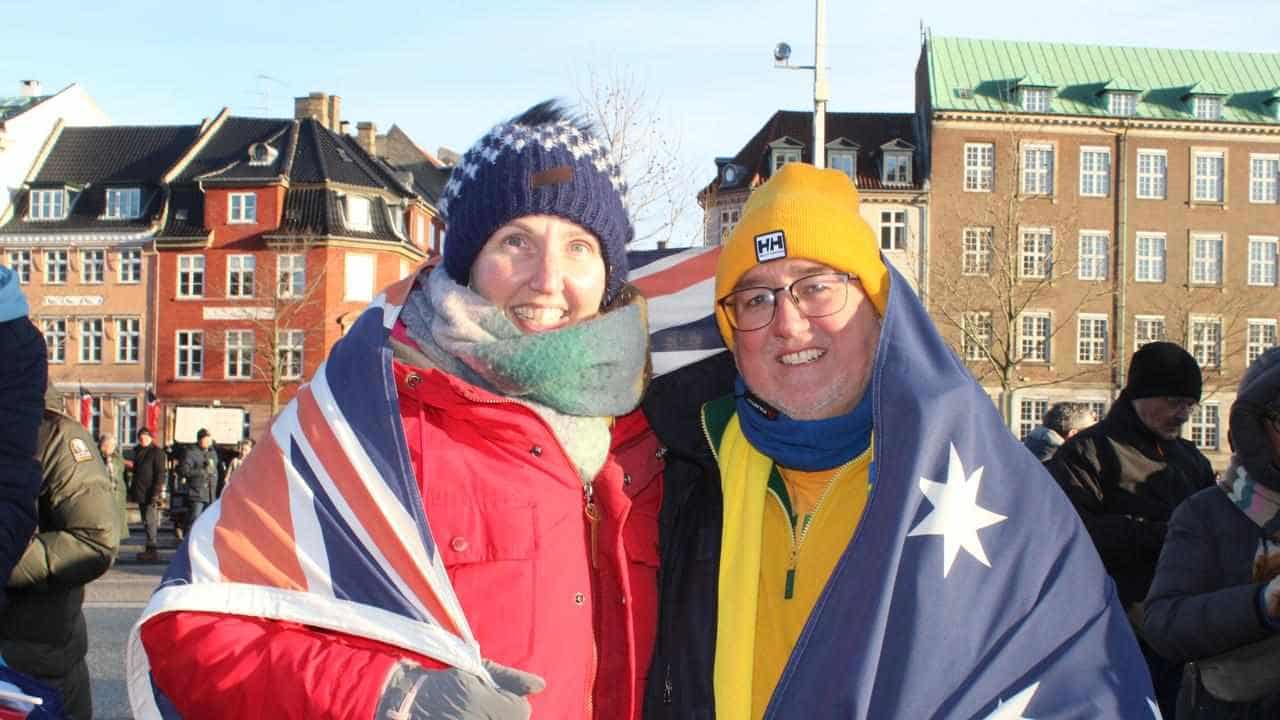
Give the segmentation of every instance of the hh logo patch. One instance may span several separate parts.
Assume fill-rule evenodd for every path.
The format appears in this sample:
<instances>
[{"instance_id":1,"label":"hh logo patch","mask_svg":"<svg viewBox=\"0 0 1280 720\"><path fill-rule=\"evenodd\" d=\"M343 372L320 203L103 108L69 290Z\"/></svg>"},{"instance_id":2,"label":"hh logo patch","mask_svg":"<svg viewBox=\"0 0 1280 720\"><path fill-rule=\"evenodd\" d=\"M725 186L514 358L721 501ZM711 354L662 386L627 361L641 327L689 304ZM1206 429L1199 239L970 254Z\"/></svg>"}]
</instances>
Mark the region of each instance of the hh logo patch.
<instances>
[{"instance_id":1,"label":"hh logo patch","mask_svg":"<svg viewBox=\"0 0 1280 720\"><path fill-rule=\"evenodd\" d=\"M787 256L785 236L782 230L757 235L754 239L757 261L761 263L785 257Z\"/></svg>"},{"instance_id":2,"label":"hh logo patch","mask_svg":"<svg viewBox=\"0 0 1280 720\"><path fill-rule=\"evenodd\" d=\"M86 462L92 459L92 454L84 441L79 438L72 438L69 443L71 452L76 462L79 463Z\"/></svg>"}]
</instances>

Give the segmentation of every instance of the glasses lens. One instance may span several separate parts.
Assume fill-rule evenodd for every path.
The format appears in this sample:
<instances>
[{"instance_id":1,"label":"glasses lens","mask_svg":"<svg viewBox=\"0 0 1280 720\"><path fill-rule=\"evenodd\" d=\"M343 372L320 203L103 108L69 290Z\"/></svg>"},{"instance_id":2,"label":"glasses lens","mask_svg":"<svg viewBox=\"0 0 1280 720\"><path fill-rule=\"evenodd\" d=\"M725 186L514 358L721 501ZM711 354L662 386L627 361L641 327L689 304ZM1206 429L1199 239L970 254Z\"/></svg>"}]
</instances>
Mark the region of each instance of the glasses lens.
<instances>
[{"instance_id":1,"label":"glasses lens","mask_svg":"<svg viewBox=\"0 0 1280 720\"><path fill-rule=\"evenodd\" d=\"M753 287L736 291L724 299L724 305L729 315L732 324L737 330L748 331L758 329L768 325L774 314L776 296L771 289L763 287Z\"/></svg>"},{"instance_id":2,"label":"glasses lens","mask_svg":"<svg viewBox=\"0 0 1280 720\"><path fill-rule=\"evenodd\" d=\"M847 275L840 273L823 273L802 278L793 284L792 291L798 302L799 309L805 316L814 318L827 316L842 310L847 300L848 292Z\"/></svg>"}]
</instances>

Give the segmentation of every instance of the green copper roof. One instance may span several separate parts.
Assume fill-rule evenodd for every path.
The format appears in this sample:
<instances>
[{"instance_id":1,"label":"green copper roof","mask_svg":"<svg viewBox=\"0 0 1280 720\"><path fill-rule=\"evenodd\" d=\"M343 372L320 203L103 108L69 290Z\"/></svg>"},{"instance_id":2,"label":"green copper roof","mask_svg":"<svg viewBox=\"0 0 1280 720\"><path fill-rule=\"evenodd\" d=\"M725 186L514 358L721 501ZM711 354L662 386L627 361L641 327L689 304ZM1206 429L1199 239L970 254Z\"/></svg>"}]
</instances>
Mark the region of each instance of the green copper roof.
<instances>
[{"instance_id":1,"label":"green copper roof","mask_svg":"<svg viewBox=\"0 0 1280 720\"><path fill-rule=\"evenodd\" d=\"M990 112L1021 112L1016 89L1027 77L1055 88L1051 113L1057 114L1108 116L1104 90L1138 90L1137 117L1165 119L1191 119L1190 93L1225 94L1222 115L1223 122L1276 123L1278 119L1274 106L1265 104L1280 84L1280 54L1158 49L933 37L926 49L933 109Z\"/></svg>"}]
</instances>

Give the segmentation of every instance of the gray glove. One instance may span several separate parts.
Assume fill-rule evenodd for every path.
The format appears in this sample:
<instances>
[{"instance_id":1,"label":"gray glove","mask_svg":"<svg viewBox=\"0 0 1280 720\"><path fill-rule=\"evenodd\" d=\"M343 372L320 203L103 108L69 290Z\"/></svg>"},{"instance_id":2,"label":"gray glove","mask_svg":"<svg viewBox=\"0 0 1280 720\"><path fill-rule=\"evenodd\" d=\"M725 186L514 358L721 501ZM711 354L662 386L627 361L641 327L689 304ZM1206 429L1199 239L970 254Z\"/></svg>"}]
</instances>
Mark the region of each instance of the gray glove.
<instances>
[{"instance_id":1,"label":"gray glove","mask_svg":"<svg viewBox=\"0 0 1280 720\"><path fill-rule=\"evenodd\" d=\"M456 669L433 671L404 660L394 668L379 703L375 716L376 720L529 720L531 708L525 696L544 690L545 682L539 676L486 660L484 664L498 686L492 689L476 676L468 672Z\"/></svg>"}]
</instances>

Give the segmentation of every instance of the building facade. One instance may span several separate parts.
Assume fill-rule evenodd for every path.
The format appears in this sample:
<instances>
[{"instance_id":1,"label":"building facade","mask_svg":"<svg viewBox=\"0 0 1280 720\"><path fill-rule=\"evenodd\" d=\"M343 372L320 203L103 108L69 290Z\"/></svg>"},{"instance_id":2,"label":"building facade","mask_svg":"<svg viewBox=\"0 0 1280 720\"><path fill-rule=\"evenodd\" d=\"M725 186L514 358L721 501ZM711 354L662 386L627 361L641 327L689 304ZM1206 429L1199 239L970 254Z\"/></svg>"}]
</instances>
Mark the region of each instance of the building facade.
<instances>
[{"instance_id":1,"label":"building facade","mask_svg":"<svg viewBox=\"0 0 1280 720\"><path fill-rule=\"evenodd\" d=\"M20 83L17 96L0 97L0 217L6 213L14 197L21 192L23 183L54 129L60 125L70 127L109 125L108 117L79 84L72 84L51 95L44 95L40 82L35 80L25 80Z\"/></svg>"}]
</instances>

